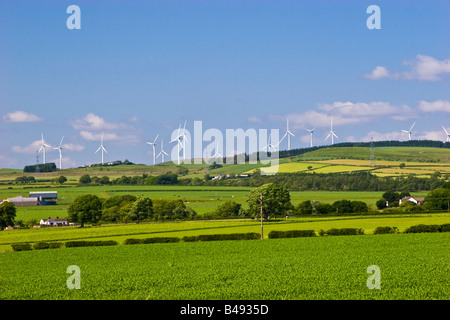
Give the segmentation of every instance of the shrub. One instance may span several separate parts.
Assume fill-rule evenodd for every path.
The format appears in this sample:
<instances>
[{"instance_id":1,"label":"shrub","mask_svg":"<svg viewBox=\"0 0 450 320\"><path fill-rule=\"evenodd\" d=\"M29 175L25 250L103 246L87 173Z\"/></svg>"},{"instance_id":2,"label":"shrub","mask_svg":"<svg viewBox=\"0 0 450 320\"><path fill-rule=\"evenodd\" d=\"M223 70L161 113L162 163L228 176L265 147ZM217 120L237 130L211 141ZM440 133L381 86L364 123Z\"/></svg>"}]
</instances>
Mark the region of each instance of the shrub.
<instances>
[{"instance_id":1,"label":"shrub","mask_svg":"<svg viewBox=\"0 0 450 320\"><path fill-rule=\"evenodd\" d=\"M61 242L38 242L32 245L34 250L47 249L61 248L63 245L63 243Z\"/></svg>"},{"instance_id":2,"label":"shrub","mask_svg":"<svg viewBox=\"0 0 450 320\"><path fill-rule=\"evenodd\" d=\"M198 241L210 241L231 240L249 240L260 239L261 235L258 233L236 233L232 234L214 234L183 237L183 241L187 242Z\"/></svg>"},{"instance_id":3,"label":"shrub","mask_svg":"<svg viewBox=\"0 0 450 320\"><path fill-rule=\"evenodd\" d=\"M155 243L170 243L179 242L180 240L179 238L175 237L151 237L153 238L148 238L142 239L142 242L140 242L144 244Z\"/></svg>"},{"instance_id":4,"label":"shrub","mask_svg":"<svg viewBox=\"0 0 450 320\"><path fill-rule=\"evenodd\" d=\"M287 238L306 237L311 237L315 236L315 234L314 230L298 230L282 231L278 231L272 230L274 231L269 232L268 237L269 239L278 238Z\"/></svg>"},{"instance_id":5,"label":"shrub","mask_svg":"<svg viewBox=\"0 0 450 320\"><path fill-rule=\"evenodd\" d=\"M66 248L73 247L79 247L98 246L108 246L115 245L119 244L115 241L111 240L108 240L104 241L69 241L65 243Z\"/></svg>"},{"instance_id":6,"label":"shrub","mask_svg":"<svg viewBox=\"0 0 450 320\"><path fill-rule=\"evenodd\" d=\"M398 233L398 228L396 227L391 227L387 226L385 227L378 227L375 229L373 234L393 234Z\"/></svg>"},{"instance_id":7,"label":"shrub","mask_svg":"<svg viewBox=\"0 0 450 320\"><path fill-rule=\"evenodd\" d=\"M347 235L363 235L364 233L365 232L361 229L351 228L345 228L339 229L333 228L325 232L326 235L334 236Z\"/></svg>"},{"instance_id":8,"label":"shrub","mask_svg":"<svg viewBox=\"0 0 450 320\"><path fill-rule=\"evenodd\" d=\"M32 247L30 243L14 243L12 244L11 244L13 251L23 251L32 250Z\"/></svg>"},{"instance_id":9,"label":"shrub","mask_svg":"<svg viewBox=\"0 0 450 320\"><path fill-rule=\"evenodd\" d=\"M405 230L405 233L426 233L445 232L449 232L450 230L450 224L436 225L427 225L421 224L419 225L411 226Z\"/></svg>"},{"instance_id":10,"label":"shrub","mask_svg":"<svg viewBox=\"0 0 450 320\"><path fill-rule=\"evenodd\" d=\"M131 244L141 244L142 242L142 240L140 239L127 239L122 243L126 245Z\"/></svg>"}]
</instances>

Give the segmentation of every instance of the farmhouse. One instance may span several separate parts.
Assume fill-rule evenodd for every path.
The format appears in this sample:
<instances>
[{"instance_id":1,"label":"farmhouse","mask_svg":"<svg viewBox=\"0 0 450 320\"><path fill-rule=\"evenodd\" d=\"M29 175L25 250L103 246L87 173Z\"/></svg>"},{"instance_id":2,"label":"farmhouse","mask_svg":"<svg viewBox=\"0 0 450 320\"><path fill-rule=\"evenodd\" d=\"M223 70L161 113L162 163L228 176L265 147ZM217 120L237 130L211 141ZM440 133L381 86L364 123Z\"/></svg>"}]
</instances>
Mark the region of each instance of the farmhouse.
<instances>
[{"instance_id":1,"label":"farmhouse","mask_svg":"<svg viewBox=\"0 0 450 320\"><path fill-rule=\"evenodd\" d=\"M399 200L399 204L403 203L401 202L409 201L417 205L422 205L424 201L424 197L416 197L406 196Z\"/></svg>"},{"instance_id":2,"label":"farmhouse","mask_svg":"<svg viewBox=\"0 0 450 320\"><path fill-rule=\"evenodd\" d=\"M62 218L56 217L56 219L52 219L51 217L48 217L48 219L41 219L40 224L40 225L49 226L68 226L68 222L66 218Z\"/></svg>"}]
</instances>

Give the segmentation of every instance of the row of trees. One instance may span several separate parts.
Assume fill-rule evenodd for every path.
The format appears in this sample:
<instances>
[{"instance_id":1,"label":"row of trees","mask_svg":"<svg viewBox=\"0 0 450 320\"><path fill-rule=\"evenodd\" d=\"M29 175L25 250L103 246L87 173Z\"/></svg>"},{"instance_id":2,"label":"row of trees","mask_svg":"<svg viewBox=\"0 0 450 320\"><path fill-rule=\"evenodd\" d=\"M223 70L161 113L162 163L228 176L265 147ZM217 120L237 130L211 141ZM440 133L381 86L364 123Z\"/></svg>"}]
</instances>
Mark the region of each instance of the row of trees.
<instances>
[{"instance_id":1,"label":"row of trees","mask_svg":"<svg viewBox=\"0 0 450 320\"><path fill-rule=\"evenodd\" d=\"M86 174L80 177L79 182L81 184L120 185L167 185L222 186L259 187L265 184L274 183L282 186L290 190L295 190L306 191L313 190L336 191L375 191L392 190L398 192L410 192L426 190L433 190L443 185L447 177L443 177L438 171L429 178L420 178L410 175L406 177L380 177L367 172L335 173L320 174L314 173L280 173L276 175L261 175L259 171L256 171L252 178L228 179L221 179L213 180L196 178L190 179L188 178L180 179L178 174L169 172L158 176L150 176L146 174L139 176L123 176L112 180L107 176L98 177L96 176L92 177Z\"/></svg>"},{"instance_id":2,"label":"row of trees","mask_svg":"<svg viewBox=\"0 0 450 320\"><path fill-rule=\"evenodd\" d=\"M162 220L189 220L195 218L196 212L191 208L186 206L182 200L153 200L148 197L137 197L130 195L114 196L105 200L101 199L95 195L88 194L77 197L68 209L68 221L73 222L80 223L83 227L85 223L114 222L134 222Z\"/></svg>"}]
</instances>

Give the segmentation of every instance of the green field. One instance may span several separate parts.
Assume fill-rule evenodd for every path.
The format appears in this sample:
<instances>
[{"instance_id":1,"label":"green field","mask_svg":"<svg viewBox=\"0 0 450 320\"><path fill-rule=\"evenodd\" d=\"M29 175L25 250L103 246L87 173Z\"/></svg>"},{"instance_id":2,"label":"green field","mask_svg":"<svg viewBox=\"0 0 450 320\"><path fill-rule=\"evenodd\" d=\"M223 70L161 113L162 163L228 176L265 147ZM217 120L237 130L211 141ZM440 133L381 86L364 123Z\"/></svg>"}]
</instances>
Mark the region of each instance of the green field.
<instances>
[{"instance_id":1,"label":"green field","mask_svg":"<svg viewBox=\"0 0 450 320\"><path fill-rule=\"evenodd\" d=\"M254 299L258 300L283 299L433 299L449 300L450 296L448 288L450 234L441 233L437 234L410 234L327 237L257 240L135 245L122 245L110 247L99 247L54 249L7 253L2 254L0 267L1 299L179 299L183 300L210 299ZM66 271L71 264L80 267L81 290L69 290L66 285L69 275ZM373 265L380 267L381 290L367 288L367 268Z\"/></svg>"},{"instance_id":2,"label":"green field","mask_svg":"<svg viewBox=\"0 0 450 320\"><path fill-rule=\"evenodd\" d=\"M93 194L103 198L107 198L116 195L123 195L128 194L138 196L144 195L154 199L162 199L167 200L182 199L186 205L192 208L200 215L215 210L219 205L225 201L230 200L241 203L245 209L247 206L246 199L252 188L248 187L204 186L206 187L196 186L88 186L84 187L70 186L48 186L48 188L25 188L21 186L16 186L10 189L0 185L0 199L5 199L19 195L28 196L30 191L47 190L53 190L58 191L58 205L50 206L17 207L17 219L25 221L32 219L39 219L58 216L62 218L67 216L67 209L72 202L78 195L89 194ZM365 201L369 207L375 208L375 203L381 196L384 192L323 191L290 191L291 201L294 206L299 203L306 200L316 200L325 203L331 203L343 199ZM423 196L427 193L412 193L413 196Z\"/></svg>"}]
</instances>

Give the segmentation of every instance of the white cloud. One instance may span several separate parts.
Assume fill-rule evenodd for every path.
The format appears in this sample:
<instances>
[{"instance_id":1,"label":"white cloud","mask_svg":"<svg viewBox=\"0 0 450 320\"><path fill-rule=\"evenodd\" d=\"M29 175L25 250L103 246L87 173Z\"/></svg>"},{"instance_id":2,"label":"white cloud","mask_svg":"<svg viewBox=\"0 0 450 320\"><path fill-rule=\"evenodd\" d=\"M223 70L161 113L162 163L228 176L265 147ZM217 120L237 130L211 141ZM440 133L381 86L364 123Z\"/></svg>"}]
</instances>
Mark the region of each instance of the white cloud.
<instances>
[{"instance_id":1,"label":"white cloud","mask_svg":"<svg viewBox=\"0 0 450 320\"><path fill-rule=\"evenodd\" d=\"M6 168L15 166L17 164L17 160L13 159L10 158L4 155L0 154L0 168Z\"/></svg>"},{"instance_id":2,"label":"white cloud","mask_svg":"<svg viewBox=\"0 0 450 320\"><path fill-rule=\"evenodd\" d=\"M24 147L18 146L13 146L11 150L18 153L29 154L37 153L40 148L42 143L41 140L37 140ZM48 151L53 149L46 148L46 154Z\"/></svg>"},{"instance_id":3,"label":"white cloud","mask_svg":"<svg viewBox=\"0 0 450 320\"><path fill-rule=\"evenodd\" d=\"M438 100L433 102L421 101L419 103L419 109L425 112L450 112L450 101L444 100Z\"/></svg>"},{"instance_id":4,"label":"white cloud","mask_svg":"<svg viewBox=\"0 0 450 320\"><path fill-rule=\"evenodd\" d=\"M17 111L9 113L8 113L3 116L3 120L6 122L12 122L16 123L25 122L35 122L42 121L43 119L33 114L28 113L23 111Z\"/></svg>"},{"instance_id":5,"label":"white cloud","mask_svg":"<svg viewBox=\"0 0 450 320\"><path fill-rule=\"evenodd\" d=\"M249 116L247 119L247 121L251 123L262 124L263 122L260 117L254 116Z\"/></svg>"},{"instance_id":6,"label":"white cloud","mask_svg":"<svg viewBox=\"0 0 450 320\"><path fill-rule=\"evenodd\" d=\"M100 141L102 136L102 133L93 133L89 131L83 131L85 130L81 131L80 130L80 134L85 140L92 141ZM117 134L113 133L103 133L103 139L104 141L111 140L119 140L119 138Z\"/></svg>"},{"instance_id":7,"label":"white cloud","mask_svg":"<svg viewBox=\"0 0 450 320\"><path fill-rule=\"evenodd\" d=\"M86 148L82 145L76 144L63 144L63 148L66 150L73 151L81 151L85 149Z\"/></svg>"},{"instance_id":8,"label":"white cloud","mask_svg":"<svg viewBox=\"0 0 450 320\"><path fill-rule=\"evenodd\" d=\"M374 80L386 78L409 80L436 81L441 81L443 75L450 73L450 59L440 60L430 56L418 55L412 60L403 61L403 64L409 66L409 70L404 72L391 72L385 67L381 66L377 66L371 73L363 75L363 77Z\"/></svg>"},{"instance_id":9,"label":"white cloud","mask_svg":"<svg viewBox=\"0 0 450 320\"><path fill-rule=\"evenodd\" d=\"M71 124L74 129L79 130L111 130L116 129L120 126L118 124L110 123L106 122L104 119L97 115L93 113L89 113L82 119L77 119L73 120Z\"/></svg>"},{"instance_id":10,"label":"white cloud","mask_svg":"<svg viewBox=\"0 0 450 320\"><path fill-rule=\"evenodd\" d=\"M370 79L375 80L389 77L389 72L385 67L381 66L378 66L369 74L364 75L364 77Z\"/></svg>"}]
</instances>

